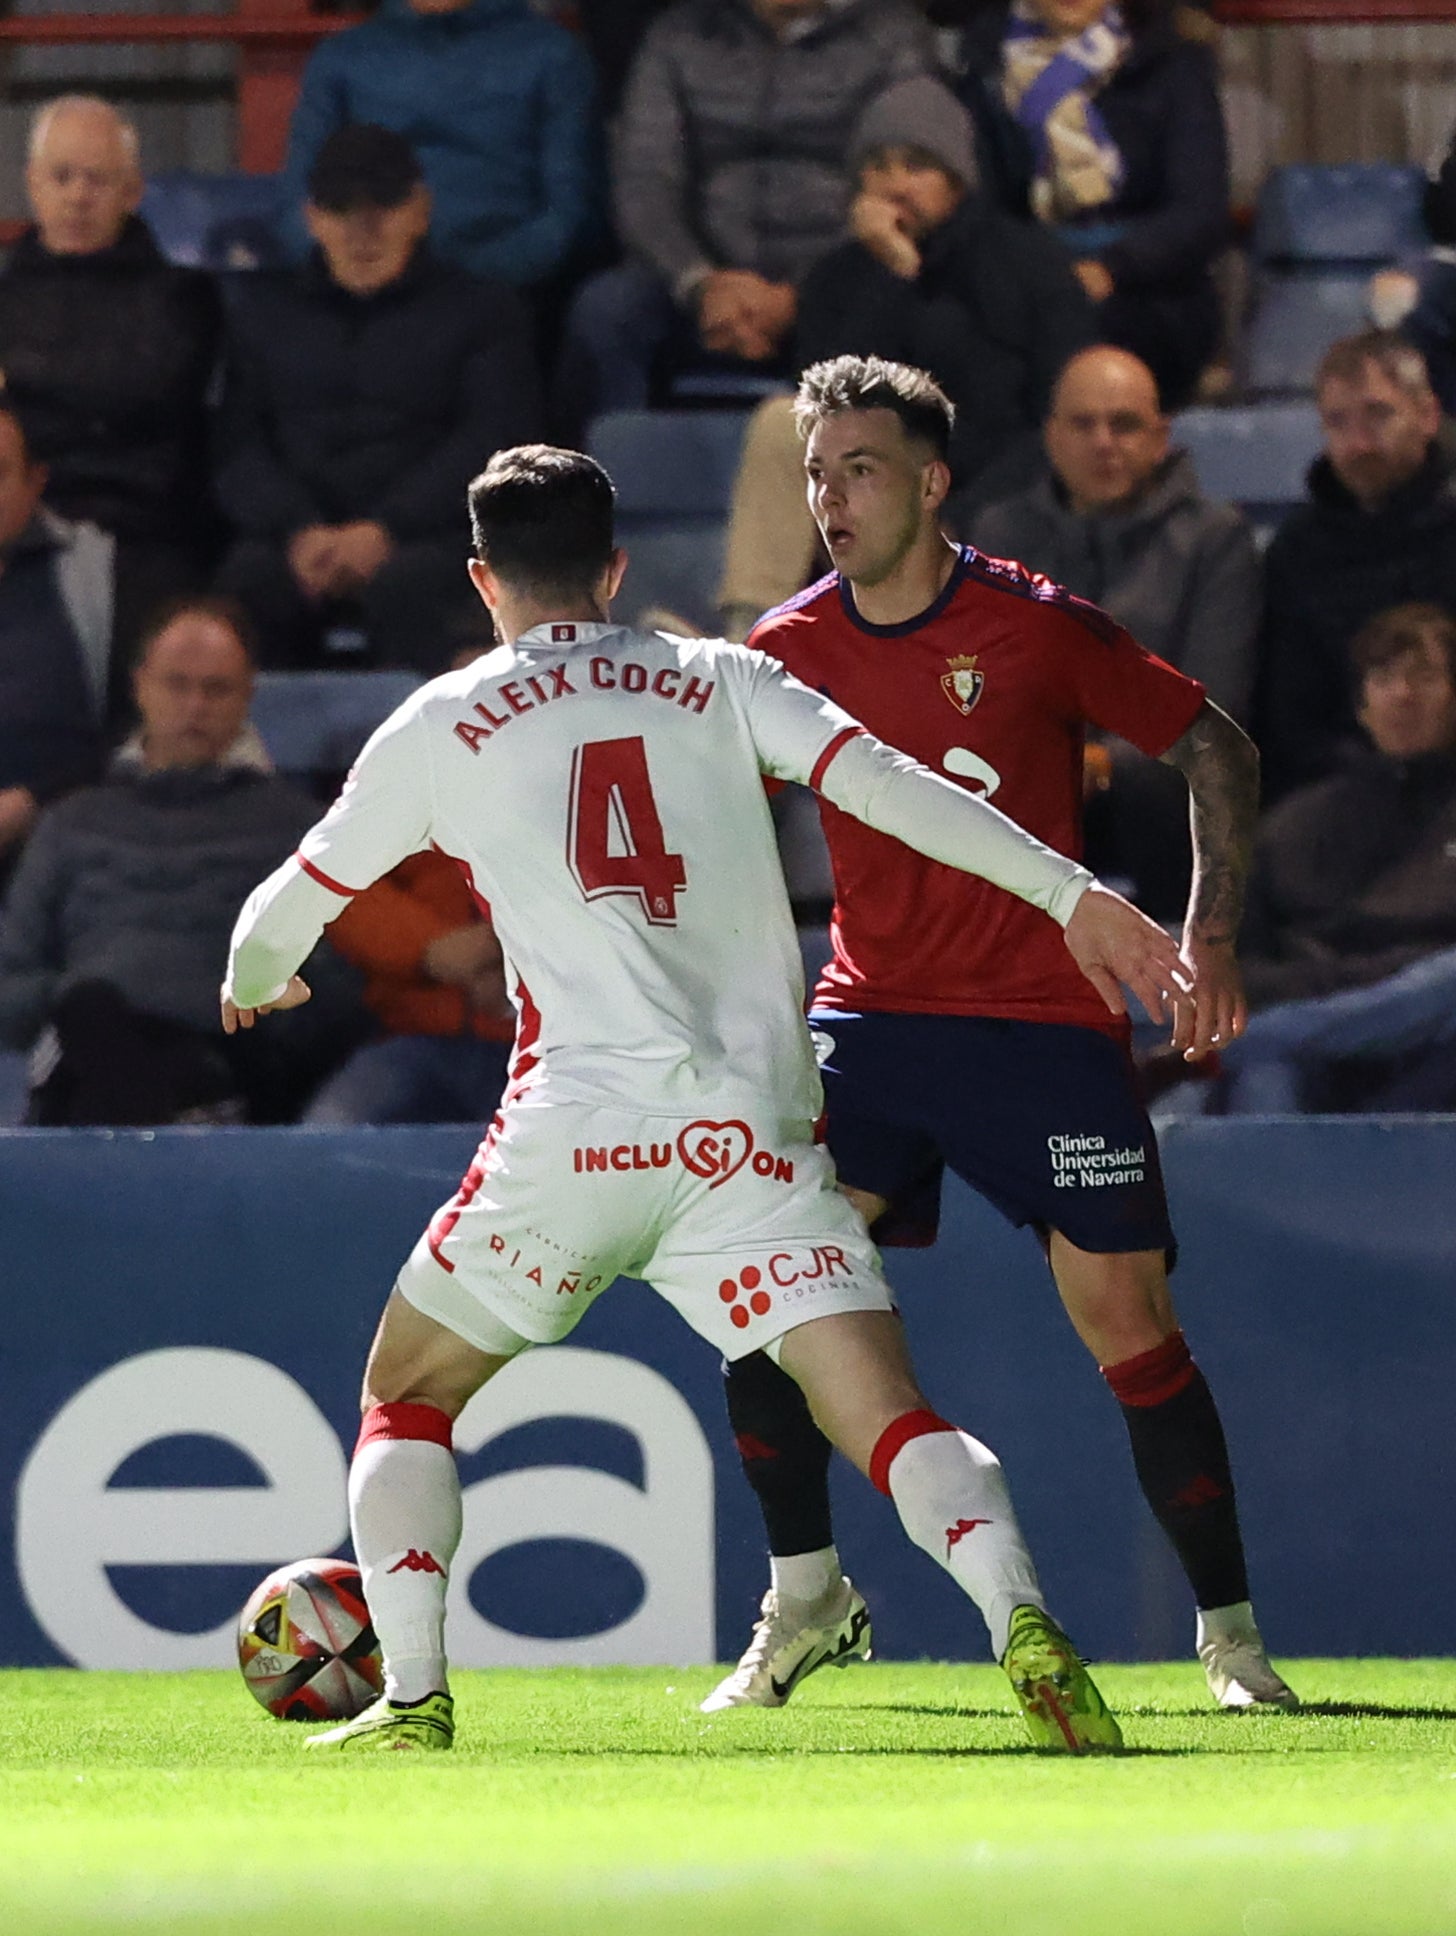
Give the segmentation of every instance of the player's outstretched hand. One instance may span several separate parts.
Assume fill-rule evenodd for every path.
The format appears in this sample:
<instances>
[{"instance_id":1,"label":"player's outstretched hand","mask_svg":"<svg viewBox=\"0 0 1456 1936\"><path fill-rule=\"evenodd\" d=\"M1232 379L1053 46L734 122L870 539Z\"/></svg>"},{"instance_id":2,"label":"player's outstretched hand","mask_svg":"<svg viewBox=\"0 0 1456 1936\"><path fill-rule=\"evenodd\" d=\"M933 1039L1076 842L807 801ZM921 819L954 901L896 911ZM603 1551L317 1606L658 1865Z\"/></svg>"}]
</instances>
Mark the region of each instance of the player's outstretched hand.
<instances>
[{"instance_id":1,"label":"player's outstretched hand","mask_svg":"<svg viewBox=\"0 0 1456 1936\"><path fill-rule=\"evenodd\" d=\"M1197 988L1197 1018L1191 1041L1181 1045L1185 1060L1196 1063L1215 1049L1226 1048L1243 1033L1247 1023L1247 1005L1232 941L1203 939L1191 932L1184 932L1183 954L1194 970Z\"/></svg>"},{"instance_id":2,"label":"player's outstretched hand","mask_svg":"<svg viewBox=\"0 0 1456 1936\"><path fill-rule=\"evenodd\" d=\"M311 988L297 975L293 975L283 993L275 1001L252 1008L240 1008L224 995L221 1000L221 1016L224 1032L232 1036L239 1028L252 1029L257 1016L298 1007L311 998Z\"/></svg>"},{"instance_id":3,"label":"player's outstretched hand","mask_svg":"<svg viewBox=\"0 0 1456 1936\"><path fill-rule=\"evenodd\" d=\"M1193 991L1195 975L1169 934L1122 897L1095 881L1082 895L1065 929L1066 944L1077 964L1114 1015L1127 1013L1121 986L1130 987L1154 1021L1170 1021L1180 1047L1193 1040L1194 1016Z\"/></svg>"}]
</instances>

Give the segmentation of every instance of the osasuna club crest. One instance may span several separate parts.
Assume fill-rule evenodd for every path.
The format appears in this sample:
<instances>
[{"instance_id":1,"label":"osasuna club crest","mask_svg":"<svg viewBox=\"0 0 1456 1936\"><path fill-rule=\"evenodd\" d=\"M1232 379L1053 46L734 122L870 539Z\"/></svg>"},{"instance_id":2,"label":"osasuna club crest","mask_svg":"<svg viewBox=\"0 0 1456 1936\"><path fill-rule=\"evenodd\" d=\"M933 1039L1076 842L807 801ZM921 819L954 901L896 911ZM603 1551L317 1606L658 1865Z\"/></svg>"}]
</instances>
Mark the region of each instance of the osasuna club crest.
<instances>
[{"instance_id":1,"label":"osasuna club crest","mask_svg":"<svg viewBox=\"0 0 1456 1936\"><path fill-rule=\"evenodd\" d=\"M963 714L968 714L977 702L984 686L984 675L977 669L975 657L956 656L948 659L949 670L941 676L941 685L948 699Z\"/></svg>"}]
</instances>

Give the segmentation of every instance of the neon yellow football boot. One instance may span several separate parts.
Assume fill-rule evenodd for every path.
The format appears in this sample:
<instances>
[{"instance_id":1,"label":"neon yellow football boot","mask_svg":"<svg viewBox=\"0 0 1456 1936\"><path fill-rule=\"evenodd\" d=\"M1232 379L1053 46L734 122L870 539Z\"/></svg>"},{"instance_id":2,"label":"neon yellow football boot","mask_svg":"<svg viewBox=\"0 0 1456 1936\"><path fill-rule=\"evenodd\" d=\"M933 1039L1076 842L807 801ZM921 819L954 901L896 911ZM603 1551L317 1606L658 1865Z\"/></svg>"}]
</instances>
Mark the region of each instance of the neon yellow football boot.
<instances>
[{"instance_id":1,"label":"neon yellow football boot","mask_svg":"<svg viewBox=\"0 0 1456 1936\"><path fill-rule=\"evenodd\" d=\"M1014 1611L1001 1665L1009 1678L1033 1742L1041 1749L1074 1754L1115 1751L1122 1747L1122 1733L1073 1646L1057 1624L1040 1608L1025 1604Z\"/></svg>"},{"instance_id":2,"label":"neon yellow football boot","mask_svg":"<svg viewBox=\"0 0 1456 1936\"><path fill-rule=\"evenodd\" d=\"M448 1693L433 1693L414 1703L395 1703L384 1696L350 1721L306 1740L306 1749L331 1751L447 1751L454 1746L453 1700Z\"/></svg>"}]
</instances>

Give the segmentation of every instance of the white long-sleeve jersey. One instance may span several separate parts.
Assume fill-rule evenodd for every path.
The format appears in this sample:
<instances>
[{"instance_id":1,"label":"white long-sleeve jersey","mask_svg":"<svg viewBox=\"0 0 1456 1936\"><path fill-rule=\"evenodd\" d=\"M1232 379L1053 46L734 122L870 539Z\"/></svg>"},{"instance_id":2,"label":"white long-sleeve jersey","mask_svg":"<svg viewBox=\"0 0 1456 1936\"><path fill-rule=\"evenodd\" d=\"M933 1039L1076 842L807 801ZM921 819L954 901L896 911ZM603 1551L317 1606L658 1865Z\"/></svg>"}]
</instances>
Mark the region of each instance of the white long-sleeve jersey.
<instances>
[{"instance_id":1,"label":"white long-sleeve jersey","mask_svg":"<svg viewBox=\"0 0 1456 1936\"><path fill-rule=\"evenodd\" d=\"M245 904L234 931L224 993L242 1008L275 1000L345 902L415 852L432 846L459 864L505 949L519 1014L518 1049L560 1097L625 1103L647 1114L677 1115L776 1107L785 1120L813 1120L822 1105L818 1075L802 1011L803 973L762 776L812 785L837 806L936 859L992 880L1065 925L1091 876L976 798L873 738L840 708L793 679L778 662L734 643L639 633L608 624L546 623L420 689L369 740L334 806Z\"/></svg>"}]
</instances>

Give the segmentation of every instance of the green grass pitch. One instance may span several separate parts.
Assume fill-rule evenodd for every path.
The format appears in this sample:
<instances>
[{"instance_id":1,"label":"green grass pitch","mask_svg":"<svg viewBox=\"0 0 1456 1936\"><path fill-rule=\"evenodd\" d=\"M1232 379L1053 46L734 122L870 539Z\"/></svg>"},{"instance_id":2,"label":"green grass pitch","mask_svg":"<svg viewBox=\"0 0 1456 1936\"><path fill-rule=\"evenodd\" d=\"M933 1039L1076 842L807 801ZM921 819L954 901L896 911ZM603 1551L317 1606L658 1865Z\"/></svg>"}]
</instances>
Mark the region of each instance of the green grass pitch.
<instances>
[{"instance_id":1,"label":"green grass pitch","mask_svg":"<svg viewBox=\"0 0 1456 1936\"><path fill-rule=\"evenodd\" d=\"M139 1676L28 1671L0 1675L0 1906L6 1936L53 1930L227 1936L277 1931L438 1936L465 1930L550 1936L863 1936L998 1932L1016 1936L1440 1936L1456 1931L1456 1661L1303 1661L1288 1671L1309 1705L1302 1715L1214 1713L1192 1664L1102 1668L1098 1679L1123 1720L1130 1751L1118 1759L1063 1760L1030 1752L1001 1676L990 1666L880 1665L814 1678L783 1712L701 1717L694 1704L713 1682L709 1669L465 1673L456 1678L460 1741L453 1756L311 1757L302 1752L306 1729L267 1718L232 1675Z\"/></svg>"}]
</instances>

